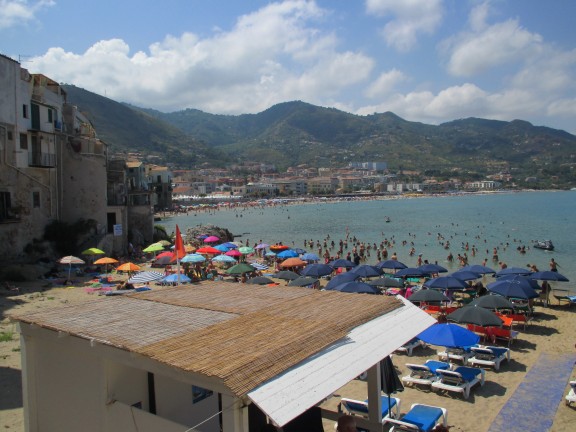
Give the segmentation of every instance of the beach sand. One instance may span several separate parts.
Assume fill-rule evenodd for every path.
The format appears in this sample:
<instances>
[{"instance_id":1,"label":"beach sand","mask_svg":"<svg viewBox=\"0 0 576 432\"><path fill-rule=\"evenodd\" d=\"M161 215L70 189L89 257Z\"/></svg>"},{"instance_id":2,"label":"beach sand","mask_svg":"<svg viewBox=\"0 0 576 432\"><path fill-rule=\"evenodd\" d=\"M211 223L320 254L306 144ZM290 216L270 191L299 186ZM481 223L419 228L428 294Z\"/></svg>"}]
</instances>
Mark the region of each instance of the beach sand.
<instances>
[{"instance_id":1,"label":"beach sand","mask_svg":"<svg viewBox=\"0 0 576 432\"><path fill-rule=\"evenodd\" d=\"M448 422L452 431L487 431L501 408L522 381L526 373L535 363L541 353L573 354L576 360L574 325L576 307L554 304L551 308L536 307L536 320L524 331L521 325L516 329L520 331L519 339L512 343L512 359L510 363L503 362L500 371L486 370L486 382L484 387L476 387L467 401L457 394L438 394L414 388L407 388L398 395L402 402L402 412L406 412L412 404L416 402L445 407L449 411ZM73 287L40 287L42 282L16 283L21 292L2 291L0 297L0 309L2 316L0 323L0 334L13 334L12 340L0 342L0 426L3 430L24 431L22 399L20 345L16 324L7 318L9 314L16 314L80 302L98 300L104 297L84 290L91 283L86 280ZM366 382L355 380L338 391L322 405L335 410L341 396L361 400L366 398ZM403 377L407 372L405 363L424 363L427 359L436 358L436 348L430 347L425 349L417 348L411 357L401 354L393 355L393 361ZM569 431L576 420L576 408L566 407L563 399L559 401L552 431ZM325 431L333 431L334 422L325 420ZM572 370L571 378L576 380L576 371ZM281 289L285 282L280 281L280 286L273 289ZM563 396L567 394L569 388L567 383ZM193 285L182 289L194 289ZM154 290L163 288L154 286Z\"/></svg>"}]
</instances>

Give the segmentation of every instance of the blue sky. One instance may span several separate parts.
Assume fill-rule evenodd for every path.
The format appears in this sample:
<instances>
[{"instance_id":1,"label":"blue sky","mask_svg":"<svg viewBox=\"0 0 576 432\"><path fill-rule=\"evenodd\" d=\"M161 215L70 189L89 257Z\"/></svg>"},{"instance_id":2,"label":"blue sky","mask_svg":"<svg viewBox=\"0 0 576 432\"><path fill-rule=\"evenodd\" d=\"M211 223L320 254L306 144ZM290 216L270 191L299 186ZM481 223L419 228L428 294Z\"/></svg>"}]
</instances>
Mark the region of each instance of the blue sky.
<instances>
[{"instance_id":1,"label":"blue sky","mask_svg":"<svg viewBox=\"0 0 576 432\"><path fill-rule=\"evenodd\" d=\"M519 119L576 133L576 5L575 0L290 0L286 1L180 0L96 0L0 0L0 53L22 61L22 66L63 83L73 84L116 100L168 112L192 107L215 114L258 113L279 102L298 100L359 114L391 111L408 120L436 124L460 118L477 117L505 120Z\"/></svg>"}]
</instances>

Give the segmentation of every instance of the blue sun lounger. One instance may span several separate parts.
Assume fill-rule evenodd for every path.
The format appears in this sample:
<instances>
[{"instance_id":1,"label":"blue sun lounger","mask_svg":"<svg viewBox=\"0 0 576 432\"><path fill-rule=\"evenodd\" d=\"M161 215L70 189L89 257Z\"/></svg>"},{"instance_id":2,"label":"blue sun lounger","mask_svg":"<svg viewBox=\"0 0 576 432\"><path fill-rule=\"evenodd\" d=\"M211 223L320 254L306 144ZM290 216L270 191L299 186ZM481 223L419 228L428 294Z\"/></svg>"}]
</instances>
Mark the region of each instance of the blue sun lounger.
<instances>
[{"instance_id":1,"label":"blue sun lounger","mask_svg":"<svg viewBox=\"0 0 576 432\"><path fill-rule=\"evenodd\" d=\"M419 384L422 385L430 385L439 379L438 370L446 370L450 369L450 363L433 360L427 360L424 365L413 364L409 363L405 366L410 370L410 374L405 376L401 379L404 384L409 385Z\"/></svg>"},{"instance_id":2,"label":"blue sun lounger","mask_svg":"<svg viewBox=\"0 0 576 432\"><path fill-rule=\"evenodd\" d=\"M362 401L346 398L341 398L341 408L349 414L368 418L368 400ZM388 396L382 395L381 398L381 416L382 420L388 417L389 402L390 405L392 417L398 418L400 411L400 406L401 402L399 398L392 397L388 399Z\"/></svg>"},{"instance_id":3,"label":"blue sun lounger","mask_svg":"<svg viewBox=\"0 0 576 432\"><path fill-rule=\"evenodd\" d=\"M447 426L447 410L444 408L421 404L413 404L410 410L403 416L399 420L388 418L384 421L393 425L389 432L402 430L422 432L430 432L441 418L443 426Z\"/></svg>"},{"instance_id":4,"label":"blue sun lounger","mask_svg":"<svg viewBox=\"0 0 576 432\"><path fill-rule=\"evenodd\" d=\"M499 370L501 362L505 360L510 361L510 349L506 348L490 346L480 346L478 347L472 347L471 350L474 354L473 358L468 359L468 363L473 366L477 365L494 367L495 370Z\"/></svg>"},{"instance_id":5,"label":"blue sun lounger","mask_svg":"<svg viewBox=\"0 0 576 432\"><path fill-rule=\"evenodd\" d=\"M478 383L483 387L485 380L485 371L480 368L468 367L464 366L460 366L453 370L437 370L440 376L439 380L432 383L432 390L441 390L452 391L462 393L465 400L469 397L472 387Z\"/></svg>"}]
</instances>

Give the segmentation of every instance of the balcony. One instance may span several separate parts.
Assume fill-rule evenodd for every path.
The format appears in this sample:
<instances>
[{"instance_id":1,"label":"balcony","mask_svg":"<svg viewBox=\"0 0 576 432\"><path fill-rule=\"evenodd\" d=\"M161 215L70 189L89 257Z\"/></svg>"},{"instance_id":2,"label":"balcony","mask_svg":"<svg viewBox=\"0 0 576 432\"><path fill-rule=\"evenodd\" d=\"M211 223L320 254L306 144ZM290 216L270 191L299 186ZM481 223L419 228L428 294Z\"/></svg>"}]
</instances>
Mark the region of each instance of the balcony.
<instances>
[{"instance_id":1,"label":"balcony","mask_svg":"<svg viewBox=\"0 0 576 432\"><path fill-rule=\"evenodd\" d=\"M56 154L51 153L37 152L29 152L29 160L28 162L30 167L38 167L51 168L56 167Z\"/></svg>"}]
</instances>

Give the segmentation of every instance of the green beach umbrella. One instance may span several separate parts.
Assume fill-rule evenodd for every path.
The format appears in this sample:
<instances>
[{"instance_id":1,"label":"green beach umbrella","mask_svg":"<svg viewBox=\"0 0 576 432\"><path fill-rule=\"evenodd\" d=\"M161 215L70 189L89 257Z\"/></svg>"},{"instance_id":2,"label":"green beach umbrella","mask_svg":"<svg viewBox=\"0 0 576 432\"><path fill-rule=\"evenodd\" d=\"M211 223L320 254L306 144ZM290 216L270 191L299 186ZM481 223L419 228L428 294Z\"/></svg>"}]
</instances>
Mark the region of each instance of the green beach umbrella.
<instances>
[{"instance_id":1,"label":"green beach umbrella","mask_svg":"<svg viewBox=\"0 0 576 432\"><path fill-rule=\"evenodd\" d=\"M163 251L164 249L164 247L160 244L158 243L154 243L143 249L143 252L154 252Z\"/></svg>"},{"instance_id":2,"label":"green beach umbrella","mask_svg":"<svg viewBox=\"0 0 576 432\"><path fill-rule=\"evenodd\" d=\"M240 263L233 266L226 270L226 274L237 275L242 274L250 272L254 272L256 270L253 266L246 263Z\"/></svg>"}]
</instances>

